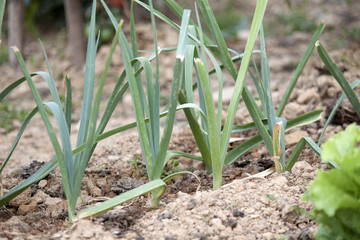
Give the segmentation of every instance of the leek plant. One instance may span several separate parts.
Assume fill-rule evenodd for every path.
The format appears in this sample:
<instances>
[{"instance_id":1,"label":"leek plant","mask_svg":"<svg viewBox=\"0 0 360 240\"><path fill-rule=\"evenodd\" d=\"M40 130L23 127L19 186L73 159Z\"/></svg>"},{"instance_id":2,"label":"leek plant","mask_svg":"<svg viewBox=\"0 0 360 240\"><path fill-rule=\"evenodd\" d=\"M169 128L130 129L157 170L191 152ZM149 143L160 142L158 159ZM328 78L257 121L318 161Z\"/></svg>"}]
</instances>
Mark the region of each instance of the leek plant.
<instances>
[{"instance_id":1,"label":"leek plant","mask_svg":"<svg viewBox=\"0 0 360 240\"><path fill-rule=\"evenodd\" d=\"M286 129L305 124L318 120L322 111L320 108L288 121L283 118L279 118L296 83L300 74L312 52L315 44L324 28L324 24L321 24L315 33L309 46L299 64L276 113L272 102L268 66L265 49L264 35L261 25L267 1L258 1L256 7L248 41L246 45L244 54L240 54L228 48L208 2L204 0L198 0L202 15L208 25L212 38L216 40L216 45L203 33L198 15L198 26L193 20L189 20L188 46L185 51L184 70L181 87L178 98L180 104L186 104L193 103L193 89L198 89L200 100L199 107L183 108L193 134L202 156L203 161L209 173L213 173L213 189L221 187L223 164L229 164L254 147L264 141L275 162L278 171L290 170L304 147L306 143L319 155L321 150L311 138L303 138L295 148L289 160L285 162L284 156L285 148L284 133ZM234 90L223 129L221 129L222 91L222 71L223 67L229 72L236 82ZM255 127L259 130L259 134L241 144L229 152L227 150L231 133L250 129ZM233 125L239 101L242 96L254 122L240 126ZM256 86L263 105L264 114L260 109L244 83L245 77L248 71L252 77ZM261 76L258 81L248 69L248 66L253 53L261 52ZM211 87L209 79L211 74L216 74L218 80L219 96L219 102L216 110L213 103ZM158 11L154 10L148 5L138 0L133 0L148 10L153 11L156 16L176 29L180 31L180 27ZM184 17L184 9L173 0L165 0L166 5L180 18ZM259 30L260 32L261 50L257 51L253 49ZM194 65L196 70L197 81L193 84L192 79L192 69ZM207 67L207 57L215 68L209 72ZM237 73L234 62L242 60L239 71ZM200 125L195 113L196 108L200 113ZM235 56L231 57L229 52L235 52Z\"/></svg>"},{"instance_id":2,"label":"leek plant","mask_svg":"<svg viewBox=\"0 0 360 240\"><path fill-rule=\"evenodd\" d=\"M318 154L322 150L309 138L303 138L296 147L289 160L285 162L285 140L284 136L285 130L304 124L310 123L319 119L322 109L315 110L288 121L280 116L301 73L314 48L316 42L324 28L324 23L319 26L312 39L292 78L281 103L276 113L271 97L270 78L265 46L264 33L262 26L262 20L267 4L266 0L259 0L255 10L248 40L243 54L237 53L232 49L228 48L213 13L207 0L197 0L198 4L215 44L204 34L198 17L198 24L190 20L190 27L189 41L193 45L189 45L185 57L185 68L182 87L179 96L179 103L185 104L193 101L192 91L196 88L199 93L200 100L199 107L201 111L199 125L194 109L184 109L187 119L208 171L213 173L213 189L221 187L222 173L222 166L233 162L245 153L263 141L274 160L277 171L290 171L306 143ZM235 80L234 92L229 105L225 122L221 129L222 97L222 71L224 67ZM258 129L259 134L239 145L229 152L227 150L231 133L247 130L252 128ZM234 126L234 120L241 96L254 122L239 126ZM263 112L259 108L244 82L248 71L257 89L262 104ZM250 62L253 58L252 55L261 52L261 73L253 74L248 67ZM210 81L212 73L217 75L219 92L217 109L214 105ZM183 10L174 0L165 0L166 5L181 19ZM157 16L175 28L179 29L173 22L158 12ZM259 32L260 34L260 51L253 49ZM195 65L197 79L195 83L192 82L192 69ZM234 62L241 60L240 70L236 71ZM209 58L214 69L209 71L207 60ZM136 0L140 4L147 8L148 6ZM233 57L229 53L235 53Z\"/></svg>"},{"instance_id":3,"label":"leek plant","mask_svg":"<svg viewBox=\"0 0 360 240\"><path fill-rule=\"evenodd\" d=\"M68 211L69 221L72 222L75 214L75 209L80 190L83 175L88 162L98 142L117 133L136 127L136 122L121 126L104 133L105 128L116 106L128 87L128 83L124 83L126 76L125 71L121 74L108 101L106 108L97 127L96 123L99 116L99 110L102 91L118 38L123 38L124 35L121 29L122 22L116 24L116 32L104 70L99 80L97 92L94 97L95 75L95 58L99 39L95 39L95 20L96 0L93 0L89 37L87 51L83 102L82 107L80 124L76 146L75 150L72 150L69 136L71 124L72 95L70 78L66 77L67 92L64 103L62 104L56 87L50 66L44 47L43 50L46 62L48 66L48 72L38 72L31 74L28 71L25 63L18 49L14 46L14 51L25 77L18 80L11 84L0 93L0 102L13 90L25 81L27 82L35 100L36 106L28 115L25 119L3 164L0 169L0 175L7 164L21 137L23 132L36 113L39 112L44 123L54 149L56 156L30 177L0 198L0 206L2 206L22 192L32 184L39 181L46 176L58 166L60 167L63 188L68 202ZM145 186L117 199L120 203L123 201L127 201L139 195L144 194L155 189L164 189L165 184L161 179L147 184ZM32 79L34 75L40 76L47 82L52 98L52 102L43 102L36 88ZM61 147L57 138L53 127L50 122L47 107L54 116L60 133ZM111 208L113 203L106 203L105 208ZM145 123L150 119L144 119ZM136 73L137 76L142 70ZM166 112L160 115L165 116Z\"/></svg>"},{"instance_id":4,"label":"leek plant","mask_svg":"<svg viewBox=\"0 0 360 240\"><path fill-rule=\"evenodd\" d=\"M69 135L70 131L71 109L71 88L69 88L66 100L63 109L58 92L55 86L54 80L44 47L43 48L45 59L48 66L48 73L44 72L36 73L47 81L52 98L52 102L43 102L28 70L20 52L15 46L14 51L34 98L37 106L37 110L40 114L45 126L56 154L56 158L59 165L62 178L62 184L68 203L68 215L70 223L75 214L75 209L81 186L84 172L92 153L96 137L96 123L98 115L102 91L110 64L113 52L114 52L118 36L122 23L119 24L103 73L100 79L95 99L93 95L95 80L95 57L98 41L95 40L95 17L96 1L93 1L92 18L90 23L91 27L89 37L86 61L84 96L81 115L80 126L76 145L78 147L84 144L84 150L76 154L73 154ZM55 134L54 128L50 122L46 107L50 109L56 120L60 135L62 148ZM70 87L70 82L67 78L67 84Z\"/></svg>"},{"instance_id":5,"label":"leek plant","mask_svg":"<svg viewBox=\"0 0 360 240\"><path fill-rule=\"evenodd\" d=\"M156 25L152 3L151 0L149 2L149 8L151 16L151 21L153 30L155 66L155 77L150 64L150 59L139 56L135 32L135 27L133 11L133 2L131 6L131 34L132 50L126 38L120 38L120 46L130 89L140 141L149 181L157 180L161 178L164 168L171 156L180 154L185 155L181 153L175 153L167 150L169 144L174 123L176 110L183 107L191 107L190 105L186 106L178 106L178 94L183 67L185 51L187 44L188 25L190 16L190 10L184 10L176 52L176 56L171 91L167 108L167 114L164 129L160 140L160 82L159 59L159 49L157 44ZM164 192L161 190L152 192L152 196L151 205L158 208L160 199ZM141 75L135 76L135 73L140 67L144 69L145 77L145 90L142 82ZM101 1L113 22L114 18L103 0ZM173 177L184 172L181 172L172 174L163 180L167 181Z\"/></svg>"}]
</instances>

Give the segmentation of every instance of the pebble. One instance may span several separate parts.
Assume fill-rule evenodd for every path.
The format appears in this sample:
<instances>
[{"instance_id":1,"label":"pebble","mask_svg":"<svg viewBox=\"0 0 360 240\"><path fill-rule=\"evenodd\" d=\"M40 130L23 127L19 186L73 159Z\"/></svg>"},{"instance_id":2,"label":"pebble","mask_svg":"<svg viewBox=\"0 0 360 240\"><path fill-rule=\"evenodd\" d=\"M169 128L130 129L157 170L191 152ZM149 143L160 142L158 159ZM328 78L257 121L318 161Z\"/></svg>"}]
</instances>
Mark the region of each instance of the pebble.
<instances>
[{"instance_id":1,"label":"pebble","mask_svg":"<svg viewBox=\"0 0 360 240\"><path fill-rule=\"evenodd\" d=\"M235 211L234 209L232 213L234 217L244 217L245 216L244 212L237 209L235 209Z\"/></svg>"},{"instance_id":2,"label":"pebble","mask_svg":"<svg viewBox=\"0 0 360 240\"><path fill-rule=\"evenodd\" d=\"M25 205L30 203L31 199L31 191L29 187L28 189L23 192L22 194L17 197L13 199L9 202L9 206L16 208L17 208L21 205Z\"/></svg>"},{"instance_id":3,"label":"pebble","mask_svg":"<svg viewBox=\"0 0 360 240\"><path fill-rule=\"evenodd\" d=\"M187 210L191 210L196 206L196 202L194 198L191 198L186 207Z\"/></svg>"},{"instance_id":4,"label":"pebble","mask_svg":"<svg viewBox=\"0 0 360 240\"><path fill-rule=\"evenodd\" d=\"M268 233L264 233L262 236L263 238L267 240L271 240L275 238L273 234L269 232Z\"/></svg>"},{"instance_id":5,"label":"pebble","mask_svg":"<svg viewBox=\"0 0 360 240\"><path fill-rule=\"evenodd\" d=\"M47 184L47 180L41 180L38 184L39 188L43 189Z\"/></svg>"},{"instance_id":6,"label":"pebble","mask_svg":"<svg viewBox=\"0 0 360 240\"><path fill-rule=\"evenodd\" d=\"M251 214L255 212L255 209L253 208L249 208L245 209L244 213L247 214Z\"/></svg>"},{"instance_id":7,"label":"pebble","mask_svg":"<svg viewBox=\"0 0 360 240\"><path fill-rule=\"evenodd\" d=\"M262 196L259 200L261 202L266 205L270 204L269 203L269 199L265 196Z\"/></svg>"},{"instance_id":8,"label":"pebble","mask_svg":"<svg viewBox=\"0 0 360 240\"><path fill-rule=\"evenodd\" d=\"M292 169L292 173L293 173L297 176L301 176L306 172L312 171L311 170L312 168L310 164L305 161L297 161L294 165Z\"/></svg>"},{"instance_id":9,"label":"pebble","mask_svg":"<svg viewBox=\"0 0 360 240\"><path fill-rule=\"evenodd\" d=\"M108 158L108 160L112 161L116 161L120 159L120 156L113 155L109 155Z\"/></svg>"},{"instance_id":10,"label":"pebble","mask_svg":"<svg viewBox=\"0 0 360 240\"><path fill-rule=\"evenodd\" d=\"M219 218L215 218L211 220L210 223L212 226L220 231L224 230L225 228L225 227L222 223L222 222Z\"/></svg>"},{"instance_id":11,"label":"pebble","mask_svg":"<svg viewBox=\"0 0 360 240\"><path fill-rule=\"evenodd\" d=\"M298 96L297 101L300 104L306 104L310 102L311 101L315 100L316 102L320 100L319 95L319 94L316 88L312 88L308 89L304 92L303 92Z\"/></svg>"}]
</instances>

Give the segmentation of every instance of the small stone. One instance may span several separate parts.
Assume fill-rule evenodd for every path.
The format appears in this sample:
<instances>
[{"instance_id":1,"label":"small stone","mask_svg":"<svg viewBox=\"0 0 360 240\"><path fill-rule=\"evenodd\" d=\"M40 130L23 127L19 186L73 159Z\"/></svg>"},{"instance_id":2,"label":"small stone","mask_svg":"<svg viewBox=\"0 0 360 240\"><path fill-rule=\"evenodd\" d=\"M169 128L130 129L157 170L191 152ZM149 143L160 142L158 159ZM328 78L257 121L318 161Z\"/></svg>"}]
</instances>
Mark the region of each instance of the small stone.
<instances>
[{"instance_id":1,"label":"small stone","mask_svg":"<svg viewBox=\"0 0 360 240\"><path fill-rule=\"evenodd\" d=\"M273 234L269 232L263 234L263 239L270 240L274 239L275 238Z\"/></svg>"},{"instance_id":2,"label":"small stone","mask_svg":"<svg viewBox=\"0 0 360 240\"><path fill-rule=\"evenodd\" d=\"M29 187L28 189L27 189L17 197L13 199L9 202L9 206L16 208L17 208L21 205L25 205L30 203L31 199L31 191Z\"/></svg>"},{"instance_id":3,"label":"small stone","mask_svg":"<svg viewBox=\"0 0 360 240\"><path fill-rule=\"evenodd\" d=\"M48 196L48 195L43 192L44 191L38 190L40 191L37 191L35 195L33 197L32 201L38 204L43 203Z\"/></svg>"},{"instance_id":4,"label":"small stone","mask_svg":"<svg viewBox=\"0 0 360 240\"><path fill-rule=\"evenodd\" d=\"M315 100L316 102L320 100L319 95L316 88L311 88L309 89L308 89L304 92L303 92L298 96L297 101L300 104L306 104L310 102L311 101Z\"/></svg>"},{"instance_id":5,"label":"small stone","mask_svg":"<svg viewBox=\"0 0 360 240\"><path fill-rule=\"evenodd\" d=\"M38 184L39 188L43 189L47 184L47 180L41 180Z\"/></svg>"},{"instance_id":6,"label":"small stone","mask_svg":"<svg viewBox=\"0 0 360 240\"><path fill-rule=\"evenodd\" d=\"M58 198L53 198L49 197L45 199L45 204L47 207L56 206L62 203L65 200Z\"/></svg>"},{"instance_id":7,"label":"small stone","mask_svg":"<svg viewBox=\"0 0 360 240\"><path fill-rule=\"evenodd\" d=\"M87 188L87 190L92 197L97 197L102 196L102 192L100 188L97 187L93 181L88 178L87 177L84 181L85 185Z\"/></svg>"},{"instance_id":8,"label":"small stone","mask_svg":"<svg viewBox=\"0 0 360 240\"><path fill-rule=\"evenodd\" d=\"M8 221L7 219L7 225L9 225L10 227L10 225L14 226L14 228L23 232L29 232L31 229L30 225L26 223L18 217L16 216L11 217Z\"/></svg>"},{"instance_id":9,"label":"small stone","mask_svg":"<svg viewBox=\"0 0 360 240\"><path fill-rule=\"evenodd\" d=\"M316 238L315 237L316 232L318 231L318 227L316 226L311 226L308 231L308 236L312 239Z\"/></svg>"},{"instance_id":10,"label":"small stone","mask_svg":"<svg viewBox=\"0 0 360 240\"><path fill-rule=\"evenodd\" d=\"M249 208L245 209L244 213L247 214L251 214L255 212L255 209L253 208Z\"/></svg>"},{"instance_id":11,"label":"small stone","mask_svg":"<svg viewBox=\"0 0 360 240\"><path fill-rule=\"evenodd\" d=\"M176 240L176 238L169 236L165 236L165 240Z\"/></svg>"},{"instance_id":12,"label":"small stone","mask_svg":"<svg viewBox=\"0 0 360 240\"><path fill-rule=\"evenodd\" d=\"M160 220L167 219L171 219L172 217L171 213L160 213L162 214L158 214L158 219Z\"/></svg>"},{"instance_id":13,"label":"small stone","mask_svg":"<svg viewBox=\"0 0 360 240\"><path fill-rule=\"evenodd\" d=\"M286 205L284 209L283 207L282 213L282 217L286 222L293 223L295 224L297 219L299 218L299 213L295 210L293 206L289 205Z\"/></svg>"},{"instance_id":14,"label":"small stone","mask_svg":"<svg viewBox=\"0 0 360 240\"><path fill-rule=\"evenodd\" d=\"M19 206L18 210L18 214L21 215L26 215L26 214L31 212L35 212L37 208L37 206L36 202L32 202L29 204L24 204Z\"/></svg>"},{"instance_id":15,"label":"small stone","mask_svg":"<svg viewBox=\"0 0 360 240\"><path fill-rule=\"evenodd\" d=\"M52 235L52 238L60 238L61 237L61 233L56 233Z\"/></svg>"},{"instance_id":16,"label":"small stone","mask_svg":"<svg viewBox=\"0 0 360 240\"><path fill-rule=\"evenodd\" d=\"M245 216L244 212L237 209L236 209L232 211L233 216L236 217L244 217Z\"/></svg>"},{"instance_id":17,"label":"small stone","mask_svg":"<svg viewBox=\"0 0 360 240\"><path fill-rule=\"evenodd\" d=\"M278 185L283 187L287 186L288 182L288 179L284 176L281 175L279 176L274 180L276 181Z\"/></svg>"},{"instance_id":18,"label":"small stone","mask_svg":"<svg viewBox=\"0 0 360 240\"><path fill-rule=\"evenodd\" d=\"M336 98L337 94L338 94L338 90L334 87L329 87L327 90L327 95L331 98Z\"/></svg>"},{"instance_id":19,"label":"small stone","mask_svg":"<svg viewBox=\"0 0 360 240\"><path fill-rule=\"evenodd\" d=\"M269 203L269 200L266 196L262 196L259 200L261 200L259 201L266 205L270 204Z\"/></svg>"},{"instance_id":20,"label":"small stone","mask_svg":"<svg viewBox=\"0 0 360 240\"><path fill-rule=\"evenodd\" d=\"M193 234L194 237L200 240L207 240L208 238L205 234L198 232L200 233L197 233Z\"/></svg>"},{"instance_id":21,"label":"small stone","mask_svg":"<svg viewBox=\"0 0 360 240\"><path fill-rule=\"evenodd\" d=\"M196 206L196 202L194 198L190 199L190 200L187 205L186 208L187 210L191 210Z\"/></svg>"},{"instance_id":22,"label":"small stone","mask_svg":"<svg viewBox=\"0 0 360 240\"><path fill-rule=\"evenodd\" d=\"M224 225L230 227L232 229L234 229L237 225L237 219L230 217L229 217L225 223Z\"/></svg>"},{"instance_id":23,"label":"small stone","mask_svg":"<svg viewBox=\"0 0 360 240\"><path fill-rule=\"evenodd\" d=\"M108 156L108 160L112 161L116 161L120 159L120 156L113 155L109 155L111 156Z\"/></svg>"},{"instance_id":24,"label":"small stone","mask_svg":"<svg viewBox=\"0 0 360 240\"><path fill-rule=\"evenodd\" d=\"M301 176L303 173L311 171L312 168L310 164L305 161L297 161L294 165L292 169L292 173L298 176Z\"/></svg>"},{"instance_id":25,"label":"small stone","mask_svg":"<svg viewBox=\"0 0 360 240\"><path fill-rule=\"evenodd\" d=\"M205 209L202 213L203 216L205 216L209 215L210 211L207 209Z\"/></svg>"},{"instance_id":26,"label":"small stone","mask_svg":"<svg viewBox=\"0 0 360 240\"><path fill-rule=\"evenodd\" d=\"M222 223L222 222L219 218L215 218L210 221L210 222L212 226L220 231L224 230L225 228L225 227Z\"/></svg>"}]
</instances>

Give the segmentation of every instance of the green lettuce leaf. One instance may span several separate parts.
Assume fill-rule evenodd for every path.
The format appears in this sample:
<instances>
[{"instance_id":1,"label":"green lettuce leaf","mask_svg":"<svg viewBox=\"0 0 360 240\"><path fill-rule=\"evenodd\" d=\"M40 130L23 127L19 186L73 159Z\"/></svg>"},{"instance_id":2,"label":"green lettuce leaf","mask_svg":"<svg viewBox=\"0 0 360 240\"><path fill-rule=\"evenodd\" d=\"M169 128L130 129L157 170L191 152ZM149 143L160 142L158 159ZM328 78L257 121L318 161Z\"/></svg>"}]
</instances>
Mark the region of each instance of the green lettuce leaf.
<instances>
[{"instance_id":1,"label":"green lettuce leaf","mask_svg":"<svg viewBox=\"0 0 360 240\"><path fill-rule=\"evenodd\" d=\"M308 190L303 197L304 200L313 202L314 206L314 213L317 215L316 220L319 224L319 230L315 236L319 240L356 240L360 239L360 150L358 143L360 139L360 130L355 124L351 124L345 131L339 133L322 145L322 153L321 157L324 162L332 161L338 164L339 168L333 169L329 171L318 171L318 176L308 188Z\"/></svg>"},{"instance_id":2,"label":"green lettuce leaf","mask_svg":"<svg viewBox=\"0 0 360 240\"><path fill-rule=\"evenodd\" d=\"M328 172L324 171L319 171L318 176L310 186L309 185L307 198L312 201L317 211L321 211L325 212L329 216L335 216L336 211L341 208L352 209L360 209L360 203L359 199L354 197L360 191L360 187L351 179L351 177L339 169L334 169ZM360 227L360 221L359 224Z\"/></svg>"},{"instance_id":3,"label":"green lettuce leaf","mask_svg":"<svg viewBox=\"0 0 360 240\"><path fill-rule=\"evenodd\" d=\"M335 136L331 138L321 146L323 150L321 157L324 162L328 163L329 161L333 161L337 163L341 166L342 162L344 158L344 155L354 151L356 141L359 141L360 135L359 130L360 132L360 128L358 130L355 124L352 124L347 127L345 131L341 132L340 132Z\"/></svg>"}]
</instances>

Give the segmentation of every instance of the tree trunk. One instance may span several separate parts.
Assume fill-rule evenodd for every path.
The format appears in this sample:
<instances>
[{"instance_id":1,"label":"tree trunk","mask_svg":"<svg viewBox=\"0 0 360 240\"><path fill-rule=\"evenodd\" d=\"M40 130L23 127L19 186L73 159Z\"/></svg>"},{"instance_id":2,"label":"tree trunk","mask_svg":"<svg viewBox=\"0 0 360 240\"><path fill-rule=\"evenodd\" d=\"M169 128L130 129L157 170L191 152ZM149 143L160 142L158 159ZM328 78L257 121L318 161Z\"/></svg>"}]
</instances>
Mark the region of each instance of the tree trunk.
<instances>
[{"instance_id":1,"label":"tree trunk","mask_svg":"<svg viewBox=\"0 0 360 240\"><path fill-rule=\"evenodd\" d=\"M8 18L9 40L9 47L14 46L14 45L19 48L19 49L21 53L23 49L24 33L24 26L23 28L24 22L24 4L23 0L11 0L9 1L8 2ZM10 65L13 67L19 66L15 55L12 50L10 47L9 51L9 57Z\"/></svg>"},{"instance_id":2,"label":"tree trunk","mask_svg":"<svg viewBox=\"0 0 360 240\"><path fill-rule=\"evenodd\" d=\"M82 67L85 62L85 44L83 35L84 29L83 17L81 4L81 0L64 0L66 19L68 38L68 49L70 52L73 64L78 68Z\"/></svg>"}]
</instances>

